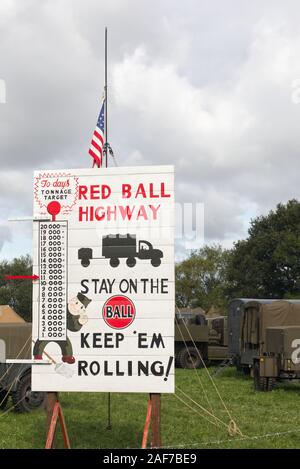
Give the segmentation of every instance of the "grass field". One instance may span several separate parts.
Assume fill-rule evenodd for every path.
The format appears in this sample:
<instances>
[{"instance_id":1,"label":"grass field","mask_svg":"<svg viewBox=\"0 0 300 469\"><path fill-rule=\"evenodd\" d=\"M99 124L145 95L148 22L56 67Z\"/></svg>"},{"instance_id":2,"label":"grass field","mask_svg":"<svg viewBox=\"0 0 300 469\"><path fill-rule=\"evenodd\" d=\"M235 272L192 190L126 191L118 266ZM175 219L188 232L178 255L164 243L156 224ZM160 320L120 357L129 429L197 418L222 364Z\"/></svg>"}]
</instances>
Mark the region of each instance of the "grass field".
<instances>
[{"instance_id":1,"label":"grass field","mask_svg":"<svg viewBox=\"0 0 300 469\"><path fill-rule=\"evenodd\" d=\"M242 376L233 368L228 368L215 378L216 385L245 438L229 436L225 426L218 427L208 422L197 413L185 406L173 395L162 395L162 439L164 447L177 448L300 448L300 384L280 384L275 391L268 393L253 392L252 379ZM140 448L146 410L147 394L112 394L112 430L106 430L107 402L107 394L83 393L61 393L61 400L70 438L72 448ZM12 412L0 416L0 448L43 448L45 441L45 415L43 411L37 411L30 414L16 414ZM195 400L207 408L208 404L200 385L197 373L193 370L176 370L176 385L187 393ZM204 369L198 372L213 409L215 415L227 423L229 419ZM62 447L62 437L58 434L57 447ZM212 374L215 368L210 368Z\"/></svg>"}]
</instances>

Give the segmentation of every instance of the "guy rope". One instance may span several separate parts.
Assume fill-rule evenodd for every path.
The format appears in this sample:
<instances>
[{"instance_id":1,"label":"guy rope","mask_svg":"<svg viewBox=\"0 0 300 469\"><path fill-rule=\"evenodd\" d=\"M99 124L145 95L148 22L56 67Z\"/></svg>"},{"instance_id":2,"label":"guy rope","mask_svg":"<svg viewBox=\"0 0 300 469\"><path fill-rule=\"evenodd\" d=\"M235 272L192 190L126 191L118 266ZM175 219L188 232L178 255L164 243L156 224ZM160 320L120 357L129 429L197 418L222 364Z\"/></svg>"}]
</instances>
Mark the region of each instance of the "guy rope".
<instances>
[{"instance_id":1,"label":"guy rope","mask_svg":"<svg viewBox=\"0 0 300 469\"><path fill-rule=\"evenodd\" d=\"M184 326L189 337L201 361L202 365L205 370L210 381L221 403L229 418L229 422L225 423L218 418L212 411L212 407L206 392L204 391L204 387L199 374L194 364L193 366L198 378L200 384L210 408L211 412L206 409L195 401L194 401L182 391L177 387L175 388L183 393L187 397L196 405L203 411L208 414L215 419L215 425L217 421L226 427L229 435L232 436L240 435L242 437L244 436L241 431L237 425L226 404L221 395L213 378L209 372L204 361L200 352L196 345L190 332L184 320L183 322ZM189 350L180 328L178 328L183 342L188 353L191 360L190 352ZM179 313L179 310L177 304L176 306ZM176 317L175 315L176 321L178 321ZM194 362L191 359L192 364ZM180 396L176 396L177 398Z\"/></svg>"}]
</instances>

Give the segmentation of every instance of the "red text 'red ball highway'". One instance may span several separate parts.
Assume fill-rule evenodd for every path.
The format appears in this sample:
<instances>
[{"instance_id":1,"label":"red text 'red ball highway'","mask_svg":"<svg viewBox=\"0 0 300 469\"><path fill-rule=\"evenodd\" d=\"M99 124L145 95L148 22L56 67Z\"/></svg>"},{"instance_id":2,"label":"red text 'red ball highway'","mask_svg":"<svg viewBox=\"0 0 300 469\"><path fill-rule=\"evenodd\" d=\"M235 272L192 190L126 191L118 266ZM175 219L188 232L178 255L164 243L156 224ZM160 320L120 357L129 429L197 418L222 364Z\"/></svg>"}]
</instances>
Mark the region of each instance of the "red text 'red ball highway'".
<instances>
[{"instance_id":1,"label":"red text 'red ball highway'","mask_svg":"<svg viewBox=\"0 0 300 469\"><path fill-rule=\"evenodd\" d=\"M103 317L106 323L111 327L115 329L123 329L129 326L133 321L135 317L135 307L132 301L127 297L123 295L116 295L109 298L105 303L102 311Z\"/></svg>"}]
</instances>

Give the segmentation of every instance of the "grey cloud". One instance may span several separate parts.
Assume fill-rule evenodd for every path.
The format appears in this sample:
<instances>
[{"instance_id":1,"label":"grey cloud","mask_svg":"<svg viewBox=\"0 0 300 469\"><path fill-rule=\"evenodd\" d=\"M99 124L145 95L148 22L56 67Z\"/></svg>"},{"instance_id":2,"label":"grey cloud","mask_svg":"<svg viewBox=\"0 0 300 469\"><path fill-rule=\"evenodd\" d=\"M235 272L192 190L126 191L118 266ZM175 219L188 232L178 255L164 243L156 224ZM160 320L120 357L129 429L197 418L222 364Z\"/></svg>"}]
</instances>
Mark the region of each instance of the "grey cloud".
<instances>
[{"instance_id":1,"label":"grey cloud","mask_svg":"<svg viewBox=\"0 0 300 469\"><path fill-rule=\"evenodd\" d=\"M298 181L300 145L298 135L300 107L291 100L291 83L300 76L299 47L298 2L230 0L223 2L216 0L165 1L141 2L137 0L113 0L109 2L70 0L25 0L21 2L2 0L0 7L0 77L6 81L7 104L0 106L0 151L1 173L0 195L1 221L8 217L31 213L33 169L89 166L88 145L99 110L103 84L103 53L104 25L109 27L109 137L120 165L175 163L177 201L203 202L205 206L205 239L209 242L219 241L228 246L234 239L245 236L249 218L267 211L280 201L299 196Z\"/></svg>"}]
</instances>

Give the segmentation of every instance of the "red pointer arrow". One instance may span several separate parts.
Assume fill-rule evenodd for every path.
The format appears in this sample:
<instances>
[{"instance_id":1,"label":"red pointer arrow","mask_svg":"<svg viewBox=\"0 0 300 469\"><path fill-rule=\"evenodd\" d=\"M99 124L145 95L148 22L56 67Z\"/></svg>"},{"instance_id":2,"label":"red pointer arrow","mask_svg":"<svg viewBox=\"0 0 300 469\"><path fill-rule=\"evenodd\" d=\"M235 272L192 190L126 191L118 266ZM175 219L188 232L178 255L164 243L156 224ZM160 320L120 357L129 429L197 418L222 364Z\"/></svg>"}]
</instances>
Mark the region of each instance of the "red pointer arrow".
<instances>
[{"instance_id":1,"label":"red pointer arrow","mask_svg":"<svg viewBox=\"0 0 300 469\"><path fill-rule=\"evenodd\" d=\"M7 275L6 273L5 278L7 280L25 280L23 279L31 280L35 280L39 279L39 276L35 274L36 275Z\"/></svg>"}]
</instances>

